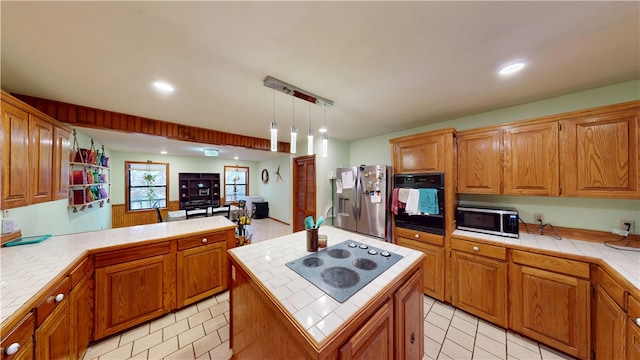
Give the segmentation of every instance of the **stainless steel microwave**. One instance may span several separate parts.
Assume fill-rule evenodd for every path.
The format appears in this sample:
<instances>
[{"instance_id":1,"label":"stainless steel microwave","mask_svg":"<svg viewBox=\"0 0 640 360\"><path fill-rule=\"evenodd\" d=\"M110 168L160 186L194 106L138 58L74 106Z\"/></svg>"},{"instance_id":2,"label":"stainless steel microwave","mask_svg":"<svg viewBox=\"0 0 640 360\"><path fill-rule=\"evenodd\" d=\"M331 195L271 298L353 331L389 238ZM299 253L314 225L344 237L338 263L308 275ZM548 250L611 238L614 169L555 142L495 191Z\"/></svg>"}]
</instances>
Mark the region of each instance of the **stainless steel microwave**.
<instances>
[{"instance_id":1,"label":"stainless steel microwave","mask_svg":"<svg viewBox=\"0 0 640 360\"><path fill-rule=\"evenodd\" d=\"M512 208L500 208L459 206L456 211L456 225L457 229L470 231L507 237L519 238L519 215L517 210Z\"/></svg>"}]
</instances>

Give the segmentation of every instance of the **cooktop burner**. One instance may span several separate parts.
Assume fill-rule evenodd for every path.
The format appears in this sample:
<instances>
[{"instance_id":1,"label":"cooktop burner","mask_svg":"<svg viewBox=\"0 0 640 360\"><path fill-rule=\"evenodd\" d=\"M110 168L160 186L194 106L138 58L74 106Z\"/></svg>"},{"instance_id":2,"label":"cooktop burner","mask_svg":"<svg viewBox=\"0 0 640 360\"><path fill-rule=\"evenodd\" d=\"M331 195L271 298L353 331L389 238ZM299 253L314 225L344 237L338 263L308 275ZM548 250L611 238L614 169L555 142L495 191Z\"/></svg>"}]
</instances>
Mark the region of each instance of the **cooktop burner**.
<instances>
[{"instance_id":1,"label":"cooktop burner","mask_svg":"<svg viewBox=\"0 0 640 360\"><path fill-rule=\"evenodd\" d=\"M343 242L287 263L286 266L294 271L340 303L342 303L401 259L403 256L351 240Z\"/></svg>"}]
</instances>

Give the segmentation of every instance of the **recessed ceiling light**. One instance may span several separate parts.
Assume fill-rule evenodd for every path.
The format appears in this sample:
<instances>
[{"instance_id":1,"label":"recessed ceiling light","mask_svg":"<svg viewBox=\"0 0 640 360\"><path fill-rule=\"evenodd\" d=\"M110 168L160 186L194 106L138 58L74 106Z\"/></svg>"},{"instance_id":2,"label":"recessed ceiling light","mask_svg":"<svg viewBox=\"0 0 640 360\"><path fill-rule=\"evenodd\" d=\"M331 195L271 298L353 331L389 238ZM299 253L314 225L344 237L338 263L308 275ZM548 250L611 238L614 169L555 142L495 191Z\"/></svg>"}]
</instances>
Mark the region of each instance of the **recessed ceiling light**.
<instances>
[{"instance_id":1,"label":"recessed ceiling light","mask_svg":"<svg viewBox=\"0 0 640 360\"><path fill-rule=\"evenodd\" d=\"M327 128L323 126L317 130L321 133L325 133L327 132Z\"/></svg>"},{"instance_id":2,"label":"recessed ceiling light","mask_svg":"<svg viewBox=\"0 0 640 360\"><path fill-rule=\"evenodd\" d=\"M238 156L234 156L234 160L238 160L240 158Z\"/></svg>"},{"instance_id":3,"label":"recessed ceiling light","mask_svg":"<svg viewBox=\"0 0 640 360\"><path fill-rule=\"evenodd\" d=\"M153 85L155 88L165 92L172 92L174 91L174 87L170 84L166 82L161 81L157 81L153 83Z\"/></svg>"},{"instance_id":4,"label":"recessed ceiling light","mask_svg":"<svg viewBox=\"0 0 640 360\"><path fill-rule=\"evenodd\" d=\"M524 68L525 64L523 63L515 63L503 67L499 70L499 74L502 75L510 75L519 71Z\"/></svg>"},{"instance_id":5,"label":"recessed ceiling light","mask_svg":"<svg viewBox=\"0 0 640 360\"><path fill-rule=\"evenodd\" d=\"M167 154L167 151L162 151L159 153L163 154Z\"/></svg>"}]
</instances>

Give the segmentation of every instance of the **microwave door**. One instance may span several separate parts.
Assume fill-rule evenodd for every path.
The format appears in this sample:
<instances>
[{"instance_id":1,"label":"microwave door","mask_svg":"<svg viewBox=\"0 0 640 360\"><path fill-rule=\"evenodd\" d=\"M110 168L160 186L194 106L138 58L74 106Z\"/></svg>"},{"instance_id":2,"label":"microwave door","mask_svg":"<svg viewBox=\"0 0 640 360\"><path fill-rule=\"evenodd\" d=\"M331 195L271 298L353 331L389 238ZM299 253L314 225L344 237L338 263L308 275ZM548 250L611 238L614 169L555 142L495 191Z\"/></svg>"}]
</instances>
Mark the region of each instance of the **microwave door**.
<instances>
[{"instance_id":1,"label":"microwave door","mask_svg":"<svg viewBox=\"0 0 640 360\"><path fill-rule=\"evenodd\" d=\"M357 174L355 166L354 168L340 168L336 169L336 178L342 182L342 188L339 194L336 190L334 204L336 211L334 223L334 226L348 230L356 231L357 217L356 219L357 202L356 179Z\"/></svg>"}]
</instances>

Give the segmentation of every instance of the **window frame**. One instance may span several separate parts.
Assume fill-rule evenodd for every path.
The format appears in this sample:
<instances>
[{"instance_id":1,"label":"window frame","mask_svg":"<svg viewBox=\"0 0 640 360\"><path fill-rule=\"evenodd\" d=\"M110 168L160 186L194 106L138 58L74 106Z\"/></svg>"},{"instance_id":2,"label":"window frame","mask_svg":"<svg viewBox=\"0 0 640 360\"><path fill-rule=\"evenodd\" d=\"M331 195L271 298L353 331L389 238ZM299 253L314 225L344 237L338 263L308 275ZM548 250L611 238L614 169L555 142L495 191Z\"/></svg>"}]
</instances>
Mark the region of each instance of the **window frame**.
<instances>
[{"instance_id":1,"label":"window frame","mask_svg":"<svg viewBox=\"0 0 640 360\"><path fill-rule=\"evenodd\" d=\"M237 198L234 202L229 202L226 190L228 185L227 182L227 172L228 170L232 171L236 170L241 169L246 173L246 184L240 184L245 186L245 197L247 193L249 195L250 175L250 167L248 166L228 165L224 165L223 179L224 199L224 203L227 204L231 203L233 204L237 204L238 200ZM232 184L228 184L231 186Z\"/></svg>"},{"instance_id":2,"label":"window frame","mask_svg":"<svg viewBox=\"0 0 640 360\"><path fill-rule=\"evenodd\" d=\"M165 165L165 174L166 182L164 186L165 188L165 202L166 206L157 208L164 210L169 209L169 205L170 199L169 200L170 178L170 164L162 162L154 162L149 160L147 161L125 161L124 178L125 176L125 202L126 212L140 212L155 211L155 207L140 209L131 209L130 198L131 189L130 182L130 169L131 165Z\"/></svg>"}]
</instances>

